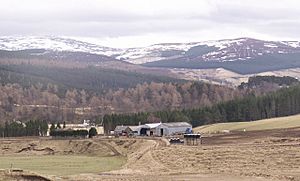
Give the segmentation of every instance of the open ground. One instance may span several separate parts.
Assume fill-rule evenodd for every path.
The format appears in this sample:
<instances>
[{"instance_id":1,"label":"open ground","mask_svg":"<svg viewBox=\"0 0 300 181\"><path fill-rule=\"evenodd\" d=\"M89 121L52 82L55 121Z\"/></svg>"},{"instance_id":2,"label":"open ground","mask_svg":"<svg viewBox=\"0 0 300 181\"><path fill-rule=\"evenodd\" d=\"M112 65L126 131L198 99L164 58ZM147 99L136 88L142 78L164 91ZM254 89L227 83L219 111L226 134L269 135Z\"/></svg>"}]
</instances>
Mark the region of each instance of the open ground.
<instances>
[{"instance_id":1,"label":"open ground","mask_svg":"<svg viewBox=\"0 0 300 181\"><path fill-rule=\"evenodd\" d=\"M196 180L208 181L210 180L229 181L269 181L300 180L300 128L283 128L277 129L250 131L234 131L224 134L208 134L204 135L202 146L169 145L165 139L161 138L100 138L81 140L58 140L35 138L0 139L0 166L3 170L0 171L0 176L1 180L95 180L104 180L108 181L119 180Z\"/></svg>"},{"instance_id":2,"label":"open ground","mask_svg":"<svg viewBox=\"0 0 300 181\"><path fill-rule=\"evenodd\" d=\"M265 130L280 129L291 128L300 127L300 116L299 114L297 115L282 117L274 118L261 120L248 122L238 122L224 123L220 123L208 125L201 126L194 129L193 128L194 132L209 133L216 133L232 131L252 131Z\"/></svg>"},{"instance_id":3,"label":"open ground","mask_svg":"<svg viewBox=\"0 0 300 181\"><path fill-rule=\"evenodd\" d=\"M240 85L243 82L248 82L249 77L258 76L287 76L294 77L299 79L300 77L300 68L282 69L284 70L269 71L256 74L247 74L243 75L223 68L207 69L186 69L182 68L178 69L174 68L168 70L172 73L169 74L175 74L172 76L176 76L187 80L199 80L215 84L227 85L235 87Z\"/></svg>"}]
</instances>

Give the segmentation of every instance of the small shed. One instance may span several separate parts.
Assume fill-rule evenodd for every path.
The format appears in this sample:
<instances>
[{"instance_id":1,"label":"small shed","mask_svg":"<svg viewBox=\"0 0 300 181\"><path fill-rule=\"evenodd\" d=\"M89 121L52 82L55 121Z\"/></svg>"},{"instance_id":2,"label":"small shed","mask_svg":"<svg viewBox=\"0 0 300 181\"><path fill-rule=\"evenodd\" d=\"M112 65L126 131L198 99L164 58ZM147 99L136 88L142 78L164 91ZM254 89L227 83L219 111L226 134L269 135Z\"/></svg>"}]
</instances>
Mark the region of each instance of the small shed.
<instances>
[{"instance_id":1,"label":"small shed","mask_svg":"<svg viewBox=\"0 0 300 181\"><path fill-rule=\"evenodd\" d=\"M129 126L129 127L132 131L133 135L138 136L143 136L147 135L147 131L150 130L150 127L146 125L141 125L137 126Z\"/></svg>"},{"instance_id":2,"label":"small shed","mask_svg":"<svg viewBox=\"0 0 300 181\"><path fill-rule=\"evenodd\" d=\"M194 134L190 133L192 134L184 134L184 143L185 145L196 146L202 144L201 135L199 134Z\"/></svg>"},{"instance_id":3,"label":"small shed","mask_svg":"<svg viewBox=\"0 0 300 181\"><path fill-rule=\"evenodd\" d=\"M116 135L120 135L118 136L125 134L127 135L131 133L132 131L129 126L125 126L121 125L123 126L116 126L115 131L114 129L114 134Z\"/></svg>"}]
</instances>

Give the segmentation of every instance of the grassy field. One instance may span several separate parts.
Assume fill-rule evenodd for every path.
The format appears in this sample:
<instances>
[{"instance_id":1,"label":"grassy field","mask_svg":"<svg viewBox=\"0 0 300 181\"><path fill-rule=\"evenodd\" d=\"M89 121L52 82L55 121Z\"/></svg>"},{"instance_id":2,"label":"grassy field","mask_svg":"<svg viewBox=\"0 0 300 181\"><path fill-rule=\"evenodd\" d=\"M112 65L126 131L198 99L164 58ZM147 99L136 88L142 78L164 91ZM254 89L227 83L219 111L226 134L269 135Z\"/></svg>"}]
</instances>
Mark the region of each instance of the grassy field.
<instances>
[{"instance_id":1,"label":"grassy field","mask_svg":"<svg viewBox=\"0 0 300 181\"><path fill-rule=\"evenodd\" d=\"M213 133L222 132L223 130L238 131L243 131L244 129L248 131L261 130L279 129L300 127L300 115L295 115L293 116L283 117L277 118L267 119L249 122L243 122L225 123L221 123L209 125L202 126L195 128L194 129L195 132L206 133Z\"/></svg>"},{"instance_id":2,"label":"grassy field","mask_svg":"<svg viewBox=\"0 0 300 181\"><path fill-rule=\"evenodd\" d=\"M60 175L60 176L85 173L99 173L104 171L108 171L120 168L124 164L126 160L124 157L114 156L116 157L101 157L79 156L74 156L66 155L54 156L49 156L0 156L0 169L4 169L12 167L14 168L18 168L35 172L40 174L53 175Z\"/></svg>"}]
</instances>

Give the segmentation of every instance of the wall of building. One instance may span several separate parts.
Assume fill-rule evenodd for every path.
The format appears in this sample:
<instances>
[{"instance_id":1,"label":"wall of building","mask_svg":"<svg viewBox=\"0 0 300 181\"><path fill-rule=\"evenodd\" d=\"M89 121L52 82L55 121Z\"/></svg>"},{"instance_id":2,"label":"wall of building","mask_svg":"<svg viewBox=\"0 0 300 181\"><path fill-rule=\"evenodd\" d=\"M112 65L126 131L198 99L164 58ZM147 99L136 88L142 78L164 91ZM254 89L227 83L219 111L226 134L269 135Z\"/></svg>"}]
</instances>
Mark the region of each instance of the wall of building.
<instances>
[{"instance_id":1,"label":"wall of building","mask_svg":"<svg viewBox=\"0 0 300 181\"><path fill-rule=\"evenodd\" d=\"M169 135L176 133L185 133L187 129L192 129L192 127L173 127L175 128L171 128L167 129L169 130L169 134L168 132Z\"/></svg>"},{"instance_id":2,"label":"wall of building","mask_svg":"<svg viewBox=\"0 0 300 181\"><path fill-rule=\"evenodd\" d=\"M187 129L192 129L191 125L190 127L184 126L186 127L168 127L161 125L158 128L157 126L156 132L157 136L167 136L177 133L185 133ZM163 135L161 135L161 129L163 129Z\"/></svg>"}]
</instances>

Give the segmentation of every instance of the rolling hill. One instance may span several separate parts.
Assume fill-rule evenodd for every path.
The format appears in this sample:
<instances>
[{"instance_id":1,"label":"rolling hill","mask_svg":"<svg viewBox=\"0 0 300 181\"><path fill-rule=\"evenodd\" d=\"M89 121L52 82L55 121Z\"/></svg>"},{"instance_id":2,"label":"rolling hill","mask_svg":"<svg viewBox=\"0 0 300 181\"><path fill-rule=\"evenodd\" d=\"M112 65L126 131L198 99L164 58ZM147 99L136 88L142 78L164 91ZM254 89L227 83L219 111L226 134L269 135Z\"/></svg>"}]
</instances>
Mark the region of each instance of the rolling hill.
<instances>
[{"instance_id":1,"label":"rolling hill","mask_svg":"<svg viewBox=\"0 0 300 181\"><path fill-rule=\"evenodd\" d=\"M14 65L13 64L9 65L0 65L0 74L1 76L0 81L1 85L17 83L24 87L28 87L39 84L45 87L49 84L57 85L60 91L64 92L68 89L73 89L84 90L97 93L102 93L110 89L115 90L122 88L126 89L128 88L132 88L139 84L154 82L158 83L181 82L186 82L183 80L157 75L146 74L135 72L131 72L120 70L97 67L91 66L92 67L69 68L27 64L18 64Z\"/></svg>"},{"instance_id":2,"label":"rolling hill","mask_svg":"<svg viewBox=\"0 0 300 181\"><path fill-rule=\"evenodd\" d=\"M222 40L208 41L189 43L178 43L158 44L146 47L138 48L132 48L125 50L120 56L116 57L122 60L137 64L161 61L181 60L184 62L194 61L205 62L222 62L243 61L267 55L280 54L286 55L287 54L300 53L300 46L299 42L295 41L268 41L260 40L249 38L238 38L236 39L228 39Z\"/></svg>"},{"instance_id":3,"label":"rolling hill","mask_svg":"<svg viewBox=\"0 0 300 181\"><path fill-rule=\"evenodd\" d=\"M42 49L56 51L82 52L94 54L99 54L109 56L122 52L124 50L120 49L107 47L91 43L64 37L48 36L7 36L3 37L0 37L0 49L2 50L15 51L19 50L36 49Z\"/></svg>"},{"instance_id":4,"label":"rolling hill","mask_svg":"<svg viewBox=\"0 0 300 181\"><path fill-rule=\"evenodd\" d=\"M244 129L247 131L268 130L274 129L278 129L291 128L300 127L300 116L299 114L297 115L289 116L285 117L281 117L261 120L248 122L240 122L224 123L220 123L208 125L206 125L194 128L194 132L209 133L215 133L219 132L219 133L225 130L234 131L243 131Z\"/></svg>"},{"instance_id":5,"label":"rolling hill","mask_svg":"<svg viewBox=\"0 0 300 181\"><path fill-rule=\"evenodd\" d=\"M276 54L264 55L252 58L252 57L246 60L228 61L200 61L196 59L192 60L185 61L181 59L159 61L143 64L144 66L153 67L177 68L200 69L222 68L241 74L249 74L260 73L270 71L274 71L293 68L300 67L300 53L291 53L289 54Z\"/></svg>"},{"instance_id":6,"label":"rolling hill","mask_svg":"<svg viewBox=\"0 0 300 181\"><path fill-rule=\"evenodd\" d=\"M185 43L164 43L152 45L144 47L128 48L123 49L106 47L101 45L77 40L64 37L44 36L40 36L16 37L0 37L0 58L42 58L52 60L67 60L87 62L93 65L109 61L118 61L127 62L131 64L139 64L148 67L175 68L201 69L216 68L224 68L242 74L258 73L283 69L300 67L300 63L299 59L300 53L300 41L271 41L259 40L251 38L243 38L219 40Z\"/></svg>"}]
</instances>

